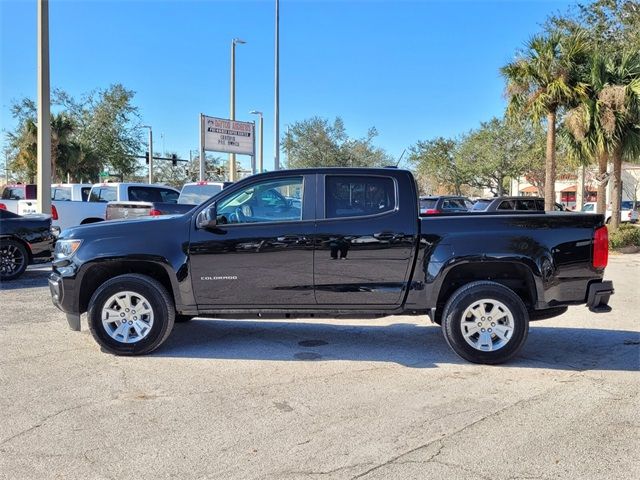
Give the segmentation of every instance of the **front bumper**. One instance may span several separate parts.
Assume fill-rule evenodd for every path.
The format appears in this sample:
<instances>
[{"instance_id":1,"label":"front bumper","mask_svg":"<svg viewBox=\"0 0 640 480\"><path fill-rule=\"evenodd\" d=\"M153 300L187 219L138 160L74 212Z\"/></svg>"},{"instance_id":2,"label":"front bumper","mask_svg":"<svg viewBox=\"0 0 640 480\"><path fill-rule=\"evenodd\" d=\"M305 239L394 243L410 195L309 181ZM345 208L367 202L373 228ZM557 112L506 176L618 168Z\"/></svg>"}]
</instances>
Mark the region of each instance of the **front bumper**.
<instances>
[{"instance_id":1,"label":"front bumper","mask_svg":"<svg viewBox=\"0 0 640 480\"><path fill-rule=\"evenodd\" d=\"M600 281L602 282L590 283L587 296L587 306L591 312L598 313L604 313L609 312L613 309L608 305L610 297L614 292L613 283L610 281Z\"/></svg>"},{"instance_id":2,"label":"front bumper","mask_svg":"<svg viewBox=\"0 0 640 480\"><path fill-rule=\"evenodd\" d=\"M48 281L51 295L52 301L55 306L66 314L67 319L70 329L76 331L80 331L80 315L74 305L74 295L68 281L66 284L66 288L64 279L56 273L52 273L49 277Z\"/></svg>"}]
</instances>

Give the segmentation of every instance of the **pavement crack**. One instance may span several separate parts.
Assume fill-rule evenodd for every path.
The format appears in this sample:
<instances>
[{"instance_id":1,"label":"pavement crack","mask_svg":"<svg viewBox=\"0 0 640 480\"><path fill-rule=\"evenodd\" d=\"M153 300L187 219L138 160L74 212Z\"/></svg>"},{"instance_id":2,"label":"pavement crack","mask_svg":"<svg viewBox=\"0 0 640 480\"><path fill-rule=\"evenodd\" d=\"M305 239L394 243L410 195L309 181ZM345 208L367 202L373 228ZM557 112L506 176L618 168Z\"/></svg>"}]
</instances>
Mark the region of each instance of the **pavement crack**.
<instances>
[{"instance_id":1,"label":"pavement crack","mask_svg":"<svg viewBox=\"0 0 640 480\"><path fill-rule=\"evenodd\" d=\"M65 408L49 415L40 420L38 423L11 436L7 438L0 441L0 446L4 445L10 442L15 439L27 434L41 427L46 423L52 419L64 413L87 406L94 404L93 401Z\"/></svg>"}]
</instances>

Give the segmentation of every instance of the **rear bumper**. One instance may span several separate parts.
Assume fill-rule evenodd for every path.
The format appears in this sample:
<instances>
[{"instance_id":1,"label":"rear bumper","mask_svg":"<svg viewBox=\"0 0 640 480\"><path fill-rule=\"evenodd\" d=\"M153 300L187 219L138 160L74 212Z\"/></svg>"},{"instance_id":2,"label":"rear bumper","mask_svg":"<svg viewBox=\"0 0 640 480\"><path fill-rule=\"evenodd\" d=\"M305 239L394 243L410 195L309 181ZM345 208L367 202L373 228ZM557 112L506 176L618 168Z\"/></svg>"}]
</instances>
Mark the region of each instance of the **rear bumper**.
<instances>
[{"instance_id":1,"label":"rear bumper","mask_svg":"<svg viewBox=\"0 0 640 480\"><path fill-rule=\"evenodd\" d=\"M587 296L587 306L591 312L598 313L604 313L609 312L613 309L608 305L610 297L614 292L613 283L610 281L600 281L602 282L590 283Z\"/></svg>"}]
</instances>

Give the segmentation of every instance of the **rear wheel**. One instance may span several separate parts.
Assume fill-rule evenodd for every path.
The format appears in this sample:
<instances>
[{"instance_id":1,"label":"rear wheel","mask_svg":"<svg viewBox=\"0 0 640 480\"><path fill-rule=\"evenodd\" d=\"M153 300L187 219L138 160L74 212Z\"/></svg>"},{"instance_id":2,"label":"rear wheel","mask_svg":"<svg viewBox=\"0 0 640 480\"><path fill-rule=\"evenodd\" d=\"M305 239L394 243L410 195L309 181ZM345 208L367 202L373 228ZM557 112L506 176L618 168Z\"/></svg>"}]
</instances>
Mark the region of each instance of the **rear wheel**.
<instances>
[{"instance_id":1,"label":"rear wheel","mask_svg":"<svg viewBox=\"0 0 640 480\"><path fill-rule=\"evenodd\" d=\"M0 240L0 280L4 281L16 279L17 278L24 273L28 265L28 254L26 248L19 242L9 239Z\"/></svg>"},{"instance_id":2,"label":"rear wheel","mask_svg":"<svg viewBox=\"0 0 640 480\"><path fill-rule=\"evenodd\" d=\"M139 355L149 353L159 347L169 335L174 325L175 314L174 302L162 284L147 276L135 274L126 274L109 280L96 290L90 301L88 311L88 322L93 337L104 350L119 355Z\"/></svg>"},{"instance_id":3,"label":"rear wheel","mask_svg":"<svg viewBox=\"0 0 640 480\"><path fill-rule=\"evenodd\" d=\"M450 298L445 306L442 317L442 327L445 338L450 347L462 358L474 363L495 364L503 363L517 354L524 344L528 333L529 319L527 310L521 299L512 290L498 283L487 281L476 281L468 284L458 289Z\"/></svg>"}]
</instances>

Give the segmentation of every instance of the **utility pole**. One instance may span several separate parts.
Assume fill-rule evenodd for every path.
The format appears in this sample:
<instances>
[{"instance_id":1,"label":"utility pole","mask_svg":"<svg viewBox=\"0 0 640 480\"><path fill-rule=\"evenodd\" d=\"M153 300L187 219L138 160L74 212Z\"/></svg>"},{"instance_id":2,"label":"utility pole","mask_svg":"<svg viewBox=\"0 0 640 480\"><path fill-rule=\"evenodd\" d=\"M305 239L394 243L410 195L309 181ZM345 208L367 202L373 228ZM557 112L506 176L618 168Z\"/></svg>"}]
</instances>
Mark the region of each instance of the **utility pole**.
<instances>
[{"instance_id":1,"label":"utility pole","mask_svg":"<svg viewBox=\"0 0 640 480\"><path fill-rule=\"evenodd\" d=\"M231 46L231 69L230 92L230 120L235 122L235 50L236 44L245 44L245 41L237 38L233 38ZM237 180L236 153L229 153L229 180L233 182Z\"/></svg>"},{"instance_id":2,"label":"utility pole","mask_svg":"<svg viewBox=\"0 0 640 480\"><path fill-rule=\"evenodd\" d=\"M48 0L38 0L37 16L38 24L37 38L38 42L37 51L37 133L37 198L36 205L39 213L51 214L51 136L50 113L50 79L49 56L49 21Z\"/></svg>"},{"instance_id":3,"label":"utility pole","mask_svg":"<svg viewBox=\"0 0 640 480\"><path fill-rule=\"evenodd\" d=\"M149 160L148 167L148 183L151 184L153 183L153 144L152 127L147 125L143 125L142 128L146 128L149 130L148 139L148 151L149 155L148 162Z\"/></svg>"},{"instance_id":4,"label":"utility pole","mask_svg":"<svg viewBox=\"0 0 640 480\"><path fill-rule=\"evenodd\" d=\"M274 170L279 170L280 166L279 155L280 151L279 132L279 0L275 0L275 90L274 94L275 100L274 117Z\"/></svg>"},{"instance_id":5,"label":"utility pole","mask_svg":"<svg viewBox=\"0 0 640 480\"><path fill-rule=\"evenodd\" d=\"M254 110L249 113L259 116L258 135L258 158L257 173L263 173L263 112ZM257 171L253 171L254 175Z\"/></svg>"}]
</instances>

